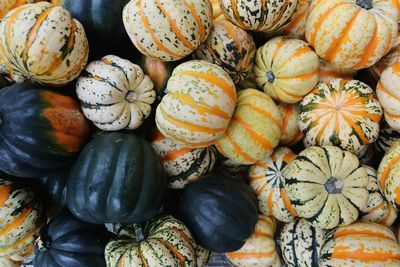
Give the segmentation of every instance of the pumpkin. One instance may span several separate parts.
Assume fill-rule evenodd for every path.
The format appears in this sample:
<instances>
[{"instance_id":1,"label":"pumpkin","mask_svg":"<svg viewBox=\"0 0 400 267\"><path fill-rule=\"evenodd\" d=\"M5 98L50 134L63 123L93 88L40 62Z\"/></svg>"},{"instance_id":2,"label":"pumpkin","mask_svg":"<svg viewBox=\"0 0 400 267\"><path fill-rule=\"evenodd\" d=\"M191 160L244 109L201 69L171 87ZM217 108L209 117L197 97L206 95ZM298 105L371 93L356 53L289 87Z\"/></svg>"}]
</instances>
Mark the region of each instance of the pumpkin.
<instances>
[{"instance_id":1,"label":"pumpkin","mask_svg":"<svg viewBox=\"0 0 400 267\"><path fill-rule=\"evenodd\" d=\"M367 170L369 178L369 183L367 187L369 194L369 198L366 206L360 209L362 213L361 221L366 222L372 222L382 224L389 227L394 223L397 217L397 212L395 208L384 198L379 190L377 175L377 172L372 168L368 166L364 166Z\"/></svg>"},{"instance_id":2,"label":"pumpkin","mask_svg":"<svg viewBox=\"0 0 400 267\"><path fill-rule=\"evenodd\" d=\"M224 14L223 14L219 4L219 0L210 0L211 4L212 4L213 16L213 21L214 23L219 20L224 19Z\"/></svg>"},{"instance_id":3,"label":"pumpkin","mask_svg":"<svg viewBox=\"0 0 400 267\"><path fill-rule=\"evenodd\" d=\"M274 218L263 215L259 215L255 228L255 232L251 235L242 248L234 252L230 252L226 253L226 257L231 264L236 267L245 267L249 266L256 267L263 267L267 266L274 267L281 267L281 262L280 257L275 244L274 236L276 229L276 224Z\"/></svg>"},{"instance_id":4,"label":"pumpkin","mask_svg":"<svg viewBox=\"0 0 400 267\"><path fill-rule=\"evenodd\" d=\"M140 223L152 218L157 215L161 207L163 188L165 184L165 179L161 172L161 167L156 155L150 144L142 138L130 133L115 132L97 136L85 146L73 166L67 184L67 205L71 212L79 219L95 224L116 223L126 224L133 223Z\"/></svg>"},{"instance_id":5,"label":"pumpkin","mask_svg":"<svg viewBox=\"0 0 400 267\"><path fill-rule=\"evenodd\" d=\"M381 126L377 141L374 144L375 151L380 155L384 155L396 142L400 140L400 133L392 128L385 122Z\"/></svg>"},{"instance_id":6,"label":"pumpkin","mask_svg":"<svg viewBox=\"0 0 400 267\"><path fill-rule=\"evenodd\" d=\"M2 220L0 223L1 234L0 239L0 257L9 257L20 253L24 253L34 242L38 235L38 231L45 219L44 207L31 190L16 183L1 179L0 180L0 190L1 194L0 213L2 216Z\"/></svg>"},{"instance_id":7,"label":"pumpkin","mask_svg":"<svg viewBox=\"0 0 400 267\"><path fill-rule=\"evenodd\" d=\"M246 89L239 92L236 108L233 116L226 132L224 136L216 141L215 145L219 152L226 157L239 163L244 164L251 165L269 155L272 154L274 148L278 146L281 134L282 120L281 115L276 105L270 97L261 92L254 89Z\"/></svg>"},{"instance_id":8,"label":"pumpkin","mask_svg":"<svg viewBox=\"0 0 400 267\"><path fill-rule=\"evenodd\" d=\"M400 88L399 84L400 80L400 61L395 63L385 70L382 74L379 82L377 86L376 91L378 98L384 110L384 114L386 122L395 130L400 131Z\"/></svg>"},{"instance_id":9,"label":"pumpkin","mask_svg":"<svg viewBox=\"0 0 400 267\"><path fill-rule=\"evenodd\" d=\"M213 147L197 148L187 148L170 139L166 138L158 131L155 131L151 144L156 153L159 157L160 162L167 175L168 187L176 189L183 188L188 183L196 180L209 173L213 169L216 159L216 152Z\"/></svg>"},{"instance_id":10,"label":"pumpkin","mask_svg":"<svg viewBox=\"0 0 400 267\"><path fill-rule=\"evenodd\" d=\"M346 79L348 80L352 80L354 75L356 74L356 71L351 70L347 69L341 69L334 66L322 59L320 59L319 82L328 82L336 78Z\"/></svg>"},{"instance_id":11,"label":"pumpkin","mask_svg":"<svg viewBox=\"0 0 400 267\"><path fill-rule=\"evenodd\" d=\"M253 69L254 60L255 58L256 46L251 35L237 26L226 20L223 19L218 21L214 22L213 27L210 34L204 43L200 45L198 49L194 52L194 56L198 59L205 60L222 67L230 76L233 80L235 84L239 83L245 79L250 71Z\"/></svg>"},{"instance_id":12,"label":"pumpkin","mask_svg":"<svg viewBox=\"0 0 400 267\"><path fill-rule=\"evenodd\" d=\"M257 207L257 200L251 188L243 181L218 174L212 174L199 180L189 184L184 188L179 207L182 222L186 225L199 245L214 252L222 253L235 251L241 248L254 231L258 216Z\"/></svg>"},{"instance_id":13,"label":"pumpkin","mask_svg":"<svg viewBox=\"0 0 400 267\"><path fill-rule=\"evenodd\" d=\"M400 248L392 231L388 228L378 224L358 222L347 226L343 226L331 231L328 235L325 243L321 251L319 267L337 266L355 266L359 267L380 266L400 266Z\"/></svg>"},{"instance_id":14,"label":"pumpkin","mask_svg":"<svg viewBox=\"0 0 400 267\"><path fill-rule=\"evenodd\" d=\"M156 123L159 130L163 135L188 147L205 147L214 143L216 139L222 137L226 130L233 114L237 99L235 86L228 74L221 68L207 61L193 60L184 63L175 68L166 88L167 93L162 99L156 110Z\"/></svg>"},{"instance_id":15,"label":"pumpkin","mask_svg":"<svg viewBox=\"0 0 400 267\"><path fill-rule=\"evenodd\" d=\"M335 79L328 82L322 82L318 84L316 88L301 101L300 106L299 125L300 129L305 135L304 141L306 146L317 145L335 145L353 153L360 154L367 144L374 142L378 137L379 129L379 125L382 115L382 109L372 90L368 85L356 80L352 80Z\"/></svg>"},{"instance_id":16,"label":"pumpkin","mask_svg":"<svg viewBox=\"0 0 400 267\"><path fill-rule=\"evenodd\" d=\"M292 146L296 144L303 139L303 134L298 126L299 107L297 105L281 103L279 102L277 106L281 114L283 121L281 131L280 145L285 146Z\"/></svg>"},{"instance_id":17,"label":"pumpkin","mask_svg":"<svg viewBox=\"0 0 400 267\"><path fill-rule=\"evenodd\" d=\"M290 104L298 102L317 85L319 77L319 58L306 42L295 39L288 39L284 37L275 37L266 43L257 50L255 65L253 70L255 74L257 83L259 87L263 88L265 92L275 100Z\"/></svg>"},{"instance_id":18,"label":"pumpkin","mask_svg":"<svg viewBox=\"0 0 400 267\"><path fill-rule=\"evenodd\" d=\"M6 67L11 69L13 74L13 79L17 82L22 82L29 79L42 84L57 86L62 86L76 79L84 68L87 62L88 56L88 42L83 27L80 22L72 18L69 12L58 6L54 7L51 3L41 2L36 4L30 4L19 7L11 11L5 16L0 24L0 55L3 59Z\"/></svg>"},{"instance_id":19,"label":"pumpkin","mask_svg":"<svg viewBox=\"0 0 400 267\"><path fill-rule=\"evenodd\" d=\"M212 6L208 0L131 0L125 7L123 11L123 20L125 28L131 40L138 50L145 55L164 61L173 61L181 59L190 54L202 43L205 41L211 30L212 22Z\"/></svg>"},{"instance_id":20,"label":"pumpkin","mask_svg":"<svg viewBox=\"0 0 400 267\"><path fill-rule=\"evenodd\" d=\"M286 183L285 178L282 174L283 169L287 166L287 164L296 158L296 155L289 148L283 147L278 147L271 156L266 157L250 167L249 174L249 184L257 195L260 212L266 215L270 215L281 221L286 222L293 221L297 214L287 196L284 188Z\"/></svg>"},{"instance_id":21,"label":"pumpkin","mask_svg":"<svg viewBox=\"0 0 400 267\"><path fill-rule=\"evenodd\" d=\"M105 267L106 265L104 258L104 250L107 242L112 236L104 226L93 225L79 220L69 212L65 210L53 218L41 231L39 240L35 248L35 256L33 264L36 267L55 267L74 266L87 267L92 266Z\"/></svg>"},{"instance_id":22,"label":"pumpkin","mask_svg":"<svg viewBox=\"0 0 400 267\"><path fill-rule=\"evenodd\" d=\"M340 225L347 225L355 221L358 217L360 209L366 206L369 196L367 189L369 181L368 173L366 168L360 166L358 158L353 154L333 146L325 146L319 147L313 146L302 151L297 158L292 161L283 169L282 173L286 180L284 189L288 198L299 217L305 218L315 226L325 229L331 229Z\"/></svg>"},{"instance_id":23,"label":"pumpkin","mask_svg":"<svg viewBox=\"0 0 400 267\"><path fill-rule=\"evenodd\" d=\"M300 219L295 221L285 224L281 231L280 246L282 253L282 258L288 267L309 267L318 266L320 252L325 240L325 232L322 228L315 227L304 219Z\"/></svg>"},{"instance_id":24,"label":"pumpkin","mask_svg":"<svg viewBox=\"0 0 400 267\"><path fill-rule=\"evenodd\" d=\"M140 67L127 60L115 56L109 55L98 61L91 62L78 80L76 86L76 93L81 102L82 111L89 120L93 121L96 126L101 129L107 131L111 131L125 129L137 129L151 113L151 104L155 101L156 93L153 89L153 83Z\"/></svg>"},{"instance_id":25,"label":"pumpkin","mask_svg":"<svg viewBox=\"0 0 400 267\"><path fill-rule=\"evenodd\" d=\"M30 3L34 3L36 1L34 0L1 0L0 3L0 20L11 10L18 7L19 6Z\"/></svg>"},{"instance_id":26,"label":"pumpkin","mask_svg":"<svg viewBox=\"0 0 400 267\"><path fill-rule=\"evenodd\" d=\"M306 38L309 44L314 47L316 52L320 57L339 68L359 70L373 65L391 49L396 38L398 29L397 20L397 11L393 5L387 0L383 1L377 0L322 0L316 2L310 12L307 20L306 29Z\"/></svg>"},{"instance_id":27,"label":"pumpkin","mask_svg":"<svg viewBox=\"0 0 400 267\"><path fill-rule=\"evenodd\" d=\"M43 198L47 201L49 201L59 207L66 207L66 186L68 179L71 166L68 167L58 170L54 173L39 178L40 189L47 195Z\"/></svg>"},{"instance_id":28,"label":"pumpkin","mask_svg":"<svg viewBox=\"0 0 400 267\"><path fill-rule=\"evenodd\" d=\"M295 12L299 3L299 0L280 1L275 0L257 1L250 2L246 0L219 0L220 6L226 18L236 25L245 30L269 33L276 32L288 25L295 14Z\"/></svg>"},{"instance_id":29,"label":"pumpkin","mask_svg":"<svg viewBox=\"0 0 400 267\"><path fill-rule=\"evenodd\" d=\"M289 36L287 37L298 39L305 39L305 27L311 0L299 0L299 3L295 14L290 22L280 33L282 35Z\"/></svg>"},{"instance_id":30,"label":"pumpkin","mask_svg":"<svg viewBox=\"0 0 400 267\"><path fill-rule=\"evenodd\" d=\"M0 170L18 177L34 177L47 175L62 167L69 165L84 144L89 133L89 126L76 101L69 97L47 90L42 85L28 84L17 84L0 90L0 112L1 116L0 131Z\"/></svg>"},{"instance_id":31,"label":"pumpkin","mask_svg":"<svg viewBox=\"0 0 400 267\"><path fill-rule=\"evenodd\" d=\"M165 215L143 225L135 224L123 227L120 231L117 238L110 241L105 248L105 255L108 267L120 266L118 267L142 266L141 265L150 267L161 266L197 266L197 244L186 226L182 222L169 215Z\"/></svg>"}]
</instances>

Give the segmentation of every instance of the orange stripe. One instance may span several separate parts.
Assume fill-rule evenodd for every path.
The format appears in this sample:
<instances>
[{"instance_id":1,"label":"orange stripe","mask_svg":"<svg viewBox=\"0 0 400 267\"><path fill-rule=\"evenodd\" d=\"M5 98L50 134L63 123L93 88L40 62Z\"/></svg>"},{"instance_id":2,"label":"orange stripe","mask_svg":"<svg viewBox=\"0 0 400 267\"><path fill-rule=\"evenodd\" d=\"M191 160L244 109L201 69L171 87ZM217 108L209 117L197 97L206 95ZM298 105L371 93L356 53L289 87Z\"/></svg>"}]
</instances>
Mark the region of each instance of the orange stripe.
<instances>
[{"instance_id":1,"label":"orange stripe","mask_svg":"<svg viewBox=\"0 0 400 267\"><path fill-rule=\"evenodd\" d=\"M34 237L37 233L37 229L34 229L33 231L26 235L21 239L17 241L13 240L14 241L5 246L2 246L0 250L0 253L4 254L6 251L11 249L13 250L18 249L19 246L24 245L30 238ZM24 247L29 244L30 243L26 244L25 245ZM34 241L33 239L32 241Z\"/></svg>"},{"instance_id":2,"label":"orange stripe","mask_svg":"<svg viewBox=\"0 0 400 267\"><path fill-rule=\"evenodd\" d=\"M232 0L230 1L231 5L231 6L236 23L238 23L241 28L246 28L246 27L243 23L241 19L240 15L238 11L237 3L235 2L238 0Z\"/></svg>"},{"instance_id":3,"label":"orange stripe","mask_svg":"<svg viewBox=\"0 0 400 267\"><path fill-rule=\"evenodd\" d=\"M287 126L290 118L293 113L295 107L293 105L289 105L284 108L283 122L282 125L281 134L282 136L286 134Z\"/></svg>"},{"instance_id":4,"label":"orange stripe","mask_svg":"<svg viewBox=\"0 0 400 267\"><path fill-rule=\"evenodd\" d=\"M306 53L308 52L312 52L312 51L308 45L306 46L305 46L296 50L296 52L285 61L284 62L282 65L275 69L275 72L279 71L282 68L292 61L294 59L301 56Z\"/></svg>"},{"instance_id":5,"label":"orange stripe","mask_svg":"<svg viewBox=\"0 0 400 267\"><path fill-rule=\"evenodd\" d=\"M178 158L183 156L184 155L193 151L193 149L189 148L180 148L182 149L171 150L167 152L161 160L161 163L166 163L170 161L176 160Z\"/></svg>"},{"instance_id":6,"label":"orange stripe","mask_svg":"<svg viewBox=\"0 0 400 267\"><path fill-rule=\"evenodd\" d=\"M382 172L381 174L381 178L380 182L382 190L385 191L384 189L385 187L385 183L388 177L388 175L390 171L394 164L398 162L400 159L400 154L399 156L392 158L389 162L385 168Z\"/></svg>"},{"instance_id":7,"label":"orange stripe","mask_svg":"<svg viewBox=\"0 0 400 267\"><path fill-rule=\"evenodd\" d=\"M374 53L380 41L379 38L378 28L378 24L379 24L376 19L375 16L371 16L375 18L375 29L373 37L368 44L364 50L361 56L360 62L355 65L354 68L361 68L365 66L368 62L370 59L370 58Z\"/></svg>"},{"instance_id":8,"label":"orange stripe","mask_svg":"<svg viewBox=\"0 0 400 267\"><path fill-rule=\"evenodd\" d=\"M201 19L196 10L196 9L193 4L190 4L186 1L188 0L184 0L184 3L186 7L190 10L190 12L194 18L198 27L200 32L200 37L202 43L205 40L206 36L206 31Z\"/></svg>"},{"instance_id":9,"label":"orange stripe","mask_svg":"<svg viewBox=\"0 0 400 267\"><path fill-rule=\"evenodd\" d=\"M307 12L307 8L304 12L298 13L289 25L284 29L283 33L285 34L289 34L299 23L303 21L303 19L306 19Z\"/></svg>"},{"instance_id":10,"label":"orange stripe","mask_svg":"<svg viewBox=\"0 0 400 267\"><path fill-rule=\"evenodd\" d=\"M400 205L400 187L398 187L400 186L396 187L395 192L394 192L396 196L395 201L396 204L399 205Z\"/></svg>"},{"instance_id":11,"label":"orange stripe","mask_svg":"<svg viewBox=\"0 0 400 267\"><path fill-rule=\"evenodd\" d=\"M280 191L281 196L283 200L284 204L286 208L292 216L297 217L298 215L291 203L289 199L286 194L286 191L282 188Z\"/></svg>"},{"instance_id":12,"label":"orange stripe","mask_svg":"<svg viewBox=\"0 0 400 267\"><path fill-rule=\"evenodd\" d=\"M267 195L266 202L269 212L272 213L273 211L273 194L275 190L274 188L270 188L270 190L269 190Z\"/></svg>"},{"instance_id":13,"label":"orange stripe","mask_svg":"<svg viewBox=\"0 0 400 267\"><path fill-rule=\"evenodd\" d=\"M295 154L292 152L288 152L283 158L283 162L288 163L289 163L297 157L296 154Z\"/></svg>"},{"instance_id":14,"label":"orange stripe","mask_svg":"<svg viewBox=\"0 0 400 267\"><path fill-rule=\"evenodd\" d=\"M0 188L0 207L4 206L4 205L8 198L11 191L11 187L8 185L2 185Z\"/></svg>"},{"instance_id":15,"label":"orange stripe","mask_svg":"<svg viewBox=\"0 0 400 267\"><path fill-rule=\"evenodd\" d=\"M400 254L395 252L386 252L388 253L373 250L372 252L368 252L365 248L365 245L362 243L360 243L360 249L352 252L350 247L344 246L338 246L334 248L332 255L332 259L341 259L349 261L354 262L353 260L355 260L366 263L373 262L379 262L382 264L386 262L396 261L397 262L400 257Z\"/></svg>"},{"instance_id":16,"label":"orange stripe","mask_svg":"<svg viewBox=\"0 0 400 267\"><path fill-rule=\"evenodd\" d=\"M274 253L260 253L242 252L229 252L225 254L230 258L242 259L255 258L255 259L260 258L268 258L272 256L273 256Z\"/></svg>"},{"instance_id":17,"label":"orange stripe","mask_svg":"<svg viewBox=\"0 0 400 267\"><path fill-rule=\"evenodd\" d=\"M283 40L282 38L276 46L276 48L272 56L271 61L271 66L272 66L277 55L281 48L285 45L286 41L287 40L283 38Z\"/></svg>"},{"instance_id":18,"label":"orange stripe","mask_svg":"<svg viewBox=\"0 0 400 267\"><path fill-rule=\"evenodd\" d=\"M8 22L7 20L6 29L6 47L10 47L9 45L11 41L12 30L11 30L12 28L15 24L16 18L17 20L18 15L27 9L31 7L27 6L24 6L26 7L22 7L16 11L10 16Z\"/></svg>"},{"instance_id":19,"label":"orange stripe","mask_svg":"<svg viewBox=\"0 0 400 267\"><path fill-rule=\"evenodd\" d=\"M400 97L398 96L397 96L391 92L385 87L383 85L381 81L378 83L377 90L383 91L382 92L387 94L388 95L392 98L393 98L397 101L400 101Z\"/></svg>"},{"instance_id":20,"label":"orange stripe","mask_svg":"<svg viewBox=\"0 0 400 267\"><path fill-rule=\"evenodd\" d=\"M7 234L13 230L17 229L23 224L25 220L29 215L32 212L33 208L31 207L29 208L24 208L20 214L18 216L14 217L14 220L6 225L3 229L0 230L0 236L3 236Z\"/></svg>"},{"instance_id":21,"label":"orange stripe","mask_svg":"<svg viewBox=\"0 0 400 267\"><path fill-rule=\"evenodd\" d=\"M250 134L251 138L256 140L257 141L262 145L265 150L270 151L268 150L273 150L273 147L270 141L266 139L261 135L254 130L252 125L235 116L234 116L231 121L231 123L235 123L239 124L246 129L249 134Z\"/></svg>"},{"instance_id":22,"label":"orange stripe","mask_svg":"<svg viewBox=\"0 0 400 267\"><path fill-rule=\"evenodd\" d=\"M290 79L296 79L305 80L311 78L312 76L317 75L319 74L319 70L315 70L312 72L296 76L288 77L279 77L277 78L283 80Z\"/></svg>"},{"instance_id":23,"label":"orange stripe","mask_svg":"<svg viewBox=\"0 0 400 267\"><path fill-rule=\"evenodd\" d=\"M269 238L273 238L270 234L262 232L263 231L255 230L252 236L253 237L262 237Z\"/></svg>"},{"instance_id":24,"label":"orange stripe","mask_svg":"<svg viewBox=\"0 0 400 267\"><path fill-rule=\"evenodd\" d=\"M382 201L382 203L374 208L368 211L368 214L370 214L376 211L380 210L384 210L385 206L385 201Z\"/></svg>"},{"instance_id":25,"label":"orange stripe","mask_svg":"<svg viewBox=\"0 0 400 267\"><path fill-rule=\"evenodd\" d=\"M377 223L381 224L386 225L389 223L388 221L391 217L392 210L395 209L391 207L389 203L388 205L388 212L387 212L385 217ZM396 216L397 218L397 215Z\"/></svg>"},{"instance_id":26,"label":"orange stripe","mask_svg":"<svg viewBox=\"0 0 400 267\"><path fill-rule=\"evenodd\" d=\"M172 227L172 230L178 233L181 238L191 247L194 252L196 249L193 245L193 241L184 233L185 232L175 227Z\"/></svg>"},{"instance_id":27,"label":"orange stripe","mask_svg":"<svg viewBox=\"0 0 400 267\"><path fill-rule=\"evenodd\" d=\"M391 66L392 69L394 73L398 74L399 76L400 72L400 62L397 62Z\"/></svg>"},{"instance_id":28,"label":"orange stripe","mask_svg":"<svg viewBox=\"0 0 400 267\"><path fill-rule=\"evenodd\" d=\"M344 120L348 121L347 122L351 127L357 134L363 143L364 144L368 144L369 142L369 141L366 136L361 127L353 121L353 120L343 113L341 113L342 116Z\"/></svg>"},{"instance_id":29,"label":"orange stripe","mask_svg":"<svg viewBox=\"0 0 400 267\"><path fill-rule=\"evenodd\" d=\"M345 229L341 230L337 230L334 235L334 237L335 239L343 237L361 235L365 235L371 237L376 237L386 239L393 240L393 238L384 234L380 232L375 232L371 230L363 229Z\"/></svg>"},{"instance_id":30,"label":"orange stripe","mask_svg":"<svg viewBox=\"0 0 400 267\"><path fill-rule=\"evenodd\" d=\"M353 116L358 116L363 118L367 118L374 121L379 122L380 122L381 118L381 116L377 114L369 114L368 112L364 111L359 111L351 110L351 109L347 111L352 114L350 115Z\"/></svg>"},{"instance_id":31,"label":"orange stripe","mask_svg":"<svg viewBox=\"0 0 400 267\"><path fill-rule=\"evenodd\" d=\"M165 138L163 134L158 130L156 130L153 135L153 139L152 142L159 141L163 141Z\"/></svg>"},{"instance_id":32,"label":"orange stripe","mask_svg":"<svg viewBox=\"0 0 400 267\"><path fill-rule=\"evenodd\" d=\"M258 180L266 178L266 176L264 175L250 175L249 178L250 181ZM258 162L257 165L259 165Z\"/></svg>"},{"instance_id":33,"label":"orange stripe","mask_svg":"<svg viewBox=\"0 0 400 267\"><path fill-rule=\"evenodd\" d=\"M258 161L256 160L249 155L245 152L243 151L241 147L236 144L231 137L229 133L230 132L226 132L225 138L231 145L234 153L242 157L245 161L250 162L254 162Z\"/></svg>"},{"instance_id":34,"label":"orange stripe","mask_svg":"<svg viewBox=\"0 0 400 267\"><path fill-rule=\"evenodd\" d=\"M329 71L320 69L319 74L321 78L326 78L330 77L346 79L352 79L352 75L350 74L340 73L342 72L336 71Z\"/></svg>"},{"instance_id":35,"label":"orange stripe","mask_svg":"<svg viewBox=\"0 0 400 267\"><path fill-rule=\"evenodd\" d=\"M255 110L259 113L260 113L265 116L272 121L281 129L282 127L282 120L279 120L274 117L273 117L272 113L271 113L268 111L251 104L252 103L239 103L241 104L237 105L237 109L239 107L245 106Z\"/></svg>"},{"instance_id":36,"label":"orange stripe","mask_svg":"<svg viewBox=\"0 0 400 267\"><path fill-rule=\"evenodd\" d=\"M181 266L186 266L185 261L185 257L181 254L176 246L174 246L167 241L161 238L158 238L158 241L171 251L173 255L177 256L176 257L179 261Z\"/></svg>"},{"instance_id":37,"label":"orange stripe","mask_svg":"<svg viewBox=\"0 0 400 267\"><path fill-rule=\"evenodd\" d=\"M215 142L214 141L204 142L197 142L199 143L189 142L179 137L170 132L168 132L168 136L175 141L180 143L186 146L195 147L206 147L211 145Z\"/></svg>"}]
</instances>

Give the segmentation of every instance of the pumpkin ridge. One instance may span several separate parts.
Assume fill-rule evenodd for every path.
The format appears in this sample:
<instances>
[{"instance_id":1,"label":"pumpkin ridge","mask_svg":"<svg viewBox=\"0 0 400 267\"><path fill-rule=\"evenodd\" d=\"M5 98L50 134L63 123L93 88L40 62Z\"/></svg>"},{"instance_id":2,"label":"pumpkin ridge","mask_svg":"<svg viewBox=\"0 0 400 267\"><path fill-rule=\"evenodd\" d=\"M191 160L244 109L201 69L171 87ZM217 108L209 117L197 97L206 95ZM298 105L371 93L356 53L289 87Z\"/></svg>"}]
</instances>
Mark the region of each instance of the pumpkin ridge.
<instances>
[{"instance_id":1,"label":"pumpkin ridge","mask_svg":"<svg viewBox=\"0 0 400 267\"><path fill-rule=\"evenodd\" d=\"M185 5L189 10L191 14L192 14L195 19L195 20L200 32L200 36L201 42L199 43L201 43L205 40L206 36L206 31L204 26L196 10L193 5L188 3L187 0L183 0L183 1Z\"/></svg>"}]
</instances>

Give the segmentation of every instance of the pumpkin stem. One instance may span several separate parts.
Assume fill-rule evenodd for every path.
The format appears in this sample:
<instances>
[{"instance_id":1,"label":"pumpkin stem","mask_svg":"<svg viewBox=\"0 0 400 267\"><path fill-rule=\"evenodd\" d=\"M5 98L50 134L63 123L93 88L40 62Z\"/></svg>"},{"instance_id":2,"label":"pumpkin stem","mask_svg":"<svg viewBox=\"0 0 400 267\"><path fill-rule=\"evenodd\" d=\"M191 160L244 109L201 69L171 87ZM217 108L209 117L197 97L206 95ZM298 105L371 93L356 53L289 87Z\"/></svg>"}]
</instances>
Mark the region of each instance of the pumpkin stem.
<instances>
[{"instance_id":1,"label":"pumpkin stem","mask_svg":"<svg viewBox=\"0 0 400 267\"><path fill-rule=\"evenodd\" d=\"M356 4L361 7L367 10L369 10L373 8L372 1L373 0L356 0Z\"/></svg>"},{"instance_id":2,"label":"pumpkin stem","mask_svg":"<svg viewBox=\"0 0 400 267\"><path fill-rule=\"evenodd\" d=\"M128 102L132 103L138 99L138 94L136 92L132 91L128 91L128 92L125 98Z\"/></svg>"},{"instance_id":3,"label":"pumpkin stem","mask_svg":"<svg viewBox=\"0 0 400 267\"><path fill-rule=\"evenodd\" d=\"M267 79L269 83L273 83L276 77L275 76L273 72L272 71L268 71L266 74Z\"/></svg>"},{"instance_id":4,"label":"pumpkin stem","mask_svg":"<svg viewBox=\"0 0 400 267\"><path fill-rule=\"evenodd\" d=\"M326 190L329 194L340 194L342 191L344 184L342 180L332 176L328 180L324 185Z\"/></svg>"},{"instance_id":5,"label":"pumpkin stem","mask_svg":"<svg viewBox=\"0 0 400 267\"><path fill-rule=\"evenodd\" d=\"M136 241L136 243L140 243L145 240L145 237L143 233L142 227L138 226L140 227L135 227Z\"/></svg>"}]
</instances>

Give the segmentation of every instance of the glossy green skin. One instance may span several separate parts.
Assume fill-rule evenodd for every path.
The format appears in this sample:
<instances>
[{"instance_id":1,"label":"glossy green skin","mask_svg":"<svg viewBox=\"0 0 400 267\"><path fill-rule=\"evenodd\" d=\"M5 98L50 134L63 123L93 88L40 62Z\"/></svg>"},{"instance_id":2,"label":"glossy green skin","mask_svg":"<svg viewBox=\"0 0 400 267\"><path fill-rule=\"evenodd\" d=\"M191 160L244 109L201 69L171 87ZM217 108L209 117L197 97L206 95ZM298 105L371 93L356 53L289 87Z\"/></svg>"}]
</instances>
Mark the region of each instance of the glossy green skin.
<instances>
[{"instance_id":1,"label":"glossy green skin","mask_svg":"<svg viewBox=\"0 0 400 267\"><path fill-rule=\"evenodd\" d=\"M40 177L39 182L41 186L41 191L46 194L44 197L45 200L49 200L57 206L61 208L66 206L66 185L68 180L70 168L69 166L56 171L56 172L46 176Z\"/></svg>"},{"instance_id":2,"label":"glossy green skin","mask_svg":"<svg viewBox=\"0 0 400 267\"><path fill-rule=\"evenodd\" d=\"M71 171L67 186L67 204L72 213L78 218L85 221L98 224L111 223L120 223L124 224L141 223L156 216L160 210L162 202L164 189L167 181L161 171L161 167L156 155L149 143L142 138L130 133L118 132L101 134L87 144L76 161Z\"/></svg>"}]
</instances>

